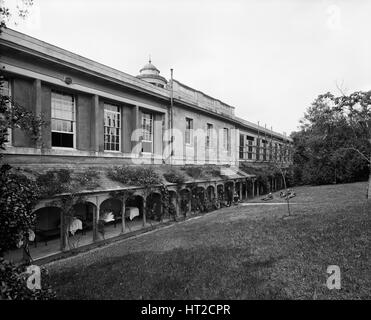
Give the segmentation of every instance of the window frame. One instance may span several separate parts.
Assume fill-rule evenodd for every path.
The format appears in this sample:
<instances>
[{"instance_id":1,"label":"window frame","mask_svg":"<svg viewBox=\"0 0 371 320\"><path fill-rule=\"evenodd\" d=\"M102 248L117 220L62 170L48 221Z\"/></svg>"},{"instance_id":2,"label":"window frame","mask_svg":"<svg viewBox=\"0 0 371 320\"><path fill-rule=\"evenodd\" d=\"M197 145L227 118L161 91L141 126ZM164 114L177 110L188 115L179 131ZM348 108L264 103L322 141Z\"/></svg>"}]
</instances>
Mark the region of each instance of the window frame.
<instances>
[{"instance_id":1,"label":"window frame","mask_svg":"<svg viewBox=\"0 0 371 320\"><path fill-rule=\"evenodd\" d=\"M185 137L185 144L189 146L191 146L193 141L193 119L188 117L185 118L186 122ZM189 134L189 142L187 142L187 131ZM190 124L190 128L188 128L188 123Z\"/></svg>"},{"instance_id":2,"label":"window frame","mask_svg":"<svg viewBox=\"0 0 371 320\"><path fill-rule=\"evenodd\" d=\"M206 126L206 147L207 149L211 149L212 147L212 138L213 124L209 123L207 123Z\"/></svg>"},{"instance_id":3,"label":"window frame","mask_svg":"<svg viewBox=\"0 0 371 320\"><path fill-rule=\"evenodd\" d=\"M153 113L147 112L142 112L142 119L141 123L142 135L142 148L141 150L142 154L153 154L154 146L154 131L153 133L154 127L154 117ZM145 115L149 115L150 117L151 130L150 134L151 136L151 140L148 140L144 139L145 135L145 131L144 124ZM147 152L143 151L143 142L151 142L151 152Z\"/></svg>"},{"instance_id":4,"label":"window frame","mask_svg":"<svg viewBox=\"0 0 371 320\"><path fill-rule=\"evenodd\" d=\"M121 153L122 135L122 111L121 113L122 108L118 105L111 103L107 102L103 102L103 107L104 111L103 118L103 131L104 139L103 148L104 152L108 152ZM118 150L112 150L106 149L106 145L105 138L106 135L105 130L106 127L115 129L115 130L119 129L119 135L114 135L116 137L118 136L119 140L118 145ZM106 112L111 114L118 115L118 118L115 120L119 120L120 125L119 127L109 126L105 124L106 114ZM116 107L118 111L109 110L104 107L107 106ZM112 138L113 135L108 135ZM111 144L111 143L112 142L108 143ZM115 144L117 144L116 141Z\"/></svg>"},{"instance_id":5,"label":"window frame","mask_svg":"<svg viewBox=\"0 0 371 320\"><path fill-rule=\"evenodd\" d=\"M76 107L76 98L75 94L68 92L56 89L52 89L51 92L51 128L50 126L51 134L51 138L53 132L67 134L72 134L73 136L73 147L67 147L53 146L51 140L51 147L52 149L63 150L76 150L76 138L77 140L76 124L77 120L76 113L77 108ZM60 118L54 118L52 117L53 109L53 93L58 94L69 96L71 96L73 100L73 121ZM69 133L64 131L53 130L52 127L52 120L54 119L58 120L71 121L72 123L72 128L73 132Z\"/></svg>"},{"instance_id":6,"label":"window frame","mask_svg":"<svg viewBox=\"0 0 371 320\"><path fill-rule=\"evenodd\" d=\"M247 160L253 160L253 154L254 144L255 138L252 136L246 135L246 147L247 151L246 152L247 156Z\"/></svg>"},{"instance_id":7,"label":"window frame","mask_svg":"<svg viewBox=\"0 0 371 320\"><path fill-rule=\"evenodd\" d=\"M230 151L230 132L229 128L225 128L224 126L223 131L223 150L228 151Z\"/></svg>"}]
</instances>

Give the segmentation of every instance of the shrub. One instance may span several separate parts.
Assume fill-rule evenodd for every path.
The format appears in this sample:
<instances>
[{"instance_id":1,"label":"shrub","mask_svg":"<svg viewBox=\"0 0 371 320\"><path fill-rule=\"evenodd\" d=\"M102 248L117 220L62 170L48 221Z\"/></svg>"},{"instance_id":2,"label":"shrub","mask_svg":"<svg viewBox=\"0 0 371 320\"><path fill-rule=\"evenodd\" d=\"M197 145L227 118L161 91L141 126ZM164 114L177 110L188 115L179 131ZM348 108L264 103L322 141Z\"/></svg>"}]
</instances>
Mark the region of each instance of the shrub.
<instances>
[{"instance_id":1,"label":"shrub","mask_svg":"<svg viewBox=\"0 0 371 320\"><path fill-rule=\"evenodd\" d=\"M36 290L33 291L27 288L26 281L26 276L24 275L25 267L23 266L18 266L10 262L0 258L0 300L48 300L56 298L56 294L51 289L48 282L48 275L46 269L41 268L41 273L42 289Z\"/></svg>"},{"instance_id":2,"label":"shrub","mask_svg":"<svg viewBox=\"0 0 371 320\"><path fill-rule=\"evenodd\" d=\"M10 169L10 167L2 166L0 170L0 257L2 252L6 251L14 247L18 242L22 236L22 234L28 232L32 227L36 216L31 212L38 199L39 195L38 188L34 181L23 175Z\"/></svg>"},{"instance_id":3,"label":"shrub","mask_svg":"<svg viewBox=\"0 0 371 320\"><path fill-rule=\"evenodd\" d=\"M40 191L41 198L48 198L54 195L71 191L70 180L71 182L71 174L69 170L65 169L61 169L59 170L49 170L42 174L38 174L36 178L36 182L39 187Z\"/></svg>"},{"instance_id":4,"label":"shrub","mask_svg":"<svg viewBox=\"0 0 371 320\"><path fill-rule=\"evenodd\" d=\"M188 166L183 169L184 171L185 169L186 174L195 179L205 178L210 177L218 177L221 175L220 168L216 166L208 165L204 166Z\"/></svg>"},{"instance_id":5,"label":"shrub","mask_svg":"<svg viewBox=\"0 0 371 320\"><path fill-rule=\"evenodd\" d=\"M202 168L200 167L192 166L190 167L186 167L185 170L186 174L195 179L197 179L201 177L202 175Z\"/></svg>"},{"instance_id":6,"label":"shrub","mask_svg":"<svg viewBox=\"0 0 371 320\"><path fill-rule=\"evenodd\" d=\"M184 174L183 174L177 170L173 169L170 169L169 171L163 174L163 175L166 180L167 181L171 183L181 184L185 182L186 178L185 178Z\"/></svg>"},{"instance_id":7,"label":"shrub","mask_svg":"<svg viewBox=\"0 0 371 320\"><path fill-rule=\"evenodd\" d=\"M120 166L117 166L108 170L107 176L111 179L122 183L126 185L144 186L157 185L162 183L160 176L155 172L153 168L149 167Z\"/></svg>"},{"instance_id":8,"label":"shrub","mask_svg":"<svg viewBox=\"0 0 371 320\"><path fill-rule=\"evenodd\" d=\"M96 181L99 179L99 174L95 171L91 169L82 173L77 173L73 175L71 171L67 169L59 169L57 170L49 170L42 174L37 174L36 182L39 187L41 195L41 198L48 198L53 196L57 194L66 193L78 192L82 189L93 189L97 188L100 184Z\"/></svg>"},{"instance_id":9,"label":"shrub","mask_svg":"<svg viewBox=\"0 0 371 320\"><path fill-rule=\"evenodd\" d=\"M89 169L89 171L86 171L82 173L78 173L75 178L75 179L79 184L82 187L89 190L97 188L99 185L100 184L96 181L99 180L99 173L92 169Z\"/></svg>"}]
</instances>

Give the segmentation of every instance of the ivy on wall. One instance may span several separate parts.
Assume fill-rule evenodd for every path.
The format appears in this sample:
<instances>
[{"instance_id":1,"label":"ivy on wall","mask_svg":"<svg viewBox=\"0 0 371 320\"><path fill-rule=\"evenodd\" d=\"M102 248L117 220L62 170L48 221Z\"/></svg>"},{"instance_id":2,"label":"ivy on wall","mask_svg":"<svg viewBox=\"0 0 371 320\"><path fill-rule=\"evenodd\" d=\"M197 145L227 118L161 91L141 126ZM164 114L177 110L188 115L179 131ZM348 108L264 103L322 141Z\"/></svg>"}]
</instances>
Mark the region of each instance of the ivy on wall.
<instances>
[{"instance_id":1,"label":"ivy on wall","mask_svg":"<svg viewBox=\"0 0 371 320\"><path fill-rule=\"evenodd\" d=\"M111 179L123 183L124 185L145 186L149 186L158 185L162 183L161 177L157 174L153 168L149 167L138 167L125 165L123 166L118 166L108 169L107 176Z\"/></svg>"},{"instance_id":2,"label":"ivy on wall","mask_svg":"<svg viewBox=\"0 0 371 320\"><path fill-rule=\"evenodd\" d=\"M36 183L16 170L4 164L0 169L0 257L6 251L13 248L23 237L23 234L27 233L30 228L31 230L35 220L35 216L33 212L33 208L36 204L39 198L39 190Z\"/></svg>"},{"instance_id":3,"label":"ivy on wall","mask_svg":"<svg viewBox=\"0 0 371 320\"><path fill-rule=\"evenodd\" d=\"M73 175L71 170L65 169L49 170L44 173L40 174L36 174L36 182L40 190L40 198L49 198L58 194L69 193L76 193L83 190L89 190L96 189L99 185L99 176L97 172L90 168L89 170L81 173L74 173Z\"/></svg>"},{"instance_id":4,"label":"ivy on wall","mask_svg":"<svg viewBox=\"0 0 371 320\"><path fill-rule=\"evenodd\" d=\"M186 178L184 174L181 171L174 168L172 168L167 172L163 174L163 175L166 180L167 181L171 183L182 184L185 182Z\"/></svg>"}]
</instances>

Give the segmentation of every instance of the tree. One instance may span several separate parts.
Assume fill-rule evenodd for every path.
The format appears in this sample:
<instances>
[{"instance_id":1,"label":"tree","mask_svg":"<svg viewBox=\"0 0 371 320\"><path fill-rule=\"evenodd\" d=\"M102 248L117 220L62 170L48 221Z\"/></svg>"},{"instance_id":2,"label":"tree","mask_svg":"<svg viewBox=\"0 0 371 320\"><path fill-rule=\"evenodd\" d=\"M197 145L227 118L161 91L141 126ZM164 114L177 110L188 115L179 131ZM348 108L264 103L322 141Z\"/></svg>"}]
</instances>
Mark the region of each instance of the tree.
<instances>
[{"instance_id":1,"label":"tree","mask_svg":"<svg viewBox=\"0 0 371 320\"><path fill-rule=\"evenodd\" d=\"M39 196L38 189L36 183L7 164L0 164L0 300L5 299L47 299L54 298L55 294L46 286L42 289L32 291L27 288L24 275L25 265L18 266L2 258L4 252L23 242L23 244L27 244L30 231L35 221L35 217L33 213L33 208L37 201ZM5 150L5 144L8 140L8 130L17 127L29 132L31 136L38 140L41 125L43 124L43 120L13 101L9 94L3 90L4 84L4 77L0 73L0 149ZM12 15L8 8L7 9L2 1L0 4L0 34L5 27L6 29L6 23ZM33 0L23 0L23 7L17 7L16 14L23 19L27 14L27 7L33 4ZM2 160L1 153L0 160Z\"/></svg>"},{"instance_id":2,"label":"tree","mask_svg":"<svg viewBox=\"0 0 371 320\"><path fill-rule=\"evenodd\" d=\"M335 99L337 110L345 115L353 137L352 142L347 146L340 148L340 152L342 150L355 152L358 156L367 161L369 168L369 182L368 186L367 199L371 199L371 91L365 92L357 91L348 96L344 95Z\"/></svg>"},{"instance_id":3,"label":"tree","mask_svg":"<svg viewBox=\"0 0 371 320\"><path fill-rule=\"evenodd\" d=\"M21 19L25 19L29 13L29 9L33 4L33 0L20 0L16 7L16 11L15 12L11 12L10 10L2 0L0 3L0 34L2 30L2 29L6 28L7 24L10 20L12 18L16 19L17 18Z\"/></svg>"},{"instance_id":4,"label":"tree","mask_svg":"<svg viewBox=\"0 0 371 320\"><path fill-rule=\"evenodd\" d=\"M291 216L290 201L290 199L288 195L288 187L287 178L288 172L292 170L292 169L288 167L284 160L285 158L285 154L283 153L288 152L284 149L280 149L275 156L272 155L270 166L274 174L277 169L279 174L282 178L283 184L284 184L284 188L286 191L286 195L285 199L287 204L287 208L288 216Z\"/></svg>"},{"instance_id":5,"label":"tree","mask_svg":"<svg viewBox=\"0 0 371 320\"><path fill-rule=\"evenodd\" d=\"M33 228L35 217L32 210L38 199L38 191L36 183L25 176L7 168L4 164L1 168L0 179L0 257L3 256L4 252L14 247L24 239L24 236L28 234L29 230Z\"/></svg>"},{"instance_id":6,"label":"tree","mask_svg":"<svg viewBox=\"0 0 371 320\"><path fill-rule=\"evenodd\" d=\"M23 238L34 222L34 217L31 213L34 205L38 196L38 189L35 183L27 177L7 164L0 164L0 187L1 191L0 198L0 226L1 230L0 245L0 255L3 255L4 251L15 245L20 237ZM35 116L32 112L27 110L13 100L4 89L4 77L0 73L0 150L5 150L5 144L8 140L8 129L20 128L28 133L32 139L38 140L40 136L40 128L44 123L42 116ZM6 27L5 20L11 16L9 9L1 5L0 10L1 23L0 32ZM25 17L26 13L25 9L18 9L17 14L21 17ZM25 5L32 5L32 1L24 1ZM2 158L2 154L0 154L0 159Z\"/></svg>"},{"instance_id":7,"label":"tree","mask_svg":"<svg viewBox=\"0 0 371 320\"><path fill-rule=\"evenodd\" d=\"M371 145L370 138L370 92L356 92L348 96L336 97L330 93L319 95L308 109L301 124L301 131L295 132L292 136L294 143L294 170L296 179L305 184L321 184L358 181L364 179L369 173Z\"/></svg>"}]
</instances>

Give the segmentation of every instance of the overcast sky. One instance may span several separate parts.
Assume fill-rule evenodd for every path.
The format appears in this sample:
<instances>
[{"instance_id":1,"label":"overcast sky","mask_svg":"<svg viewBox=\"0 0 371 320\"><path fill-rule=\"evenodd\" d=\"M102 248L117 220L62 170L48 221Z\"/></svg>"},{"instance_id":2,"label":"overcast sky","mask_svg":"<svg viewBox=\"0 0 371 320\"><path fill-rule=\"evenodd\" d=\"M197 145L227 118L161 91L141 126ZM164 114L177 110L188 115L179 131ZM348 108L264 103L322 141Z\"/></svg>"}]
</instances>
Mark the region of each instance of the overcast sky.
<instances>
[{"instance_id":1,"label":"overcast sky","mask_svg":"<svg viewBox=\"0 0 371 320\"><path fill-rule=\"evenodd\" d=\"M371 0L345 1L302 1L292 0L278 1L260 0L252 1L214 0L210 1L170 0L35 0L28 19L10 27L45 41L135 76L147 61L150 53L153 63L168 80L170 73L170 68L174 68L174 78L190 86L236 107L236 115L270 128L276 131L289 133L297 129L298 123L304 112L317 95L329 91L337 94L336 81L348 93L357 90L371 90ZM19 0L7 0L7 4Z\"/></svg>"}]
</instances>

